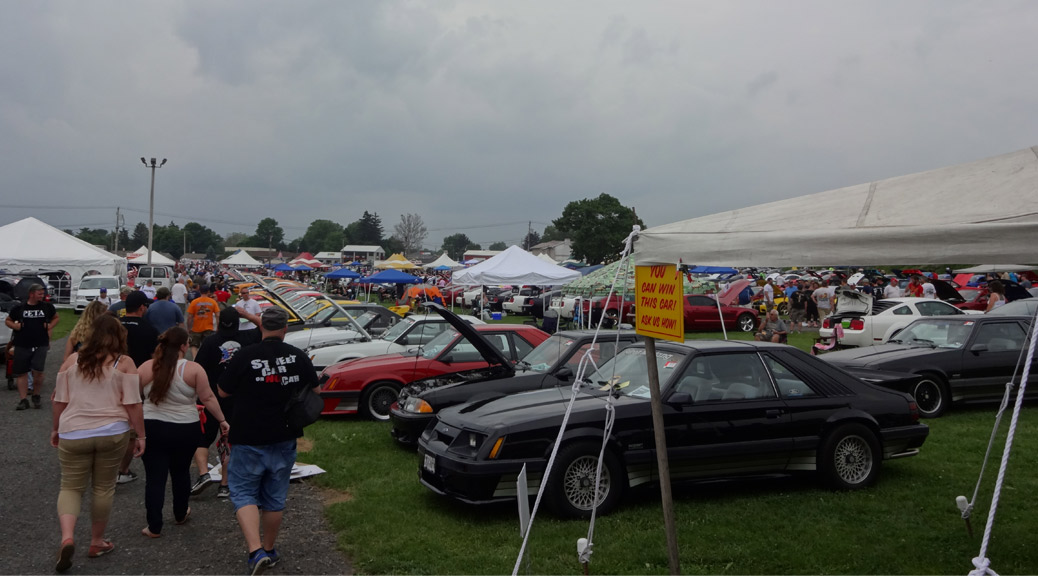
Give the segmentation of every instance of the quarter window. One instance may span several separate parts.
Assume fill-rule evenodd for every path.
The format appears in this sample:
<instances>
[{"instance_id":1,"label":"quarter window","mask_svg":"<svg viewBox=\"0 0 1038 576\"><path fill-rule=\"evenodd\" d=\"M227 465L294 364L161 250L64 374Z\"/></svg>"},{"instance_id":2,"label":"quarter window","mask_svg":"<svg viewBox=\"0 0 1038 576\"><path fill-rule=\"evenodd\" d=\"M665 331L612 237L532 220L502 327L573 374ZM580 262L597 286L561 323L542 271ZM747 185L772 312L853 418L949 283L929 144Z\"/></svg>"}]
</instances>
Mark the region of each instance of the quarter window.
<instances>
[{"instance_id":1,"label":"quarter window","mask_svg":"<svg viewBox=\"0 0 1038 576\"><path fill-rule=\"evenodd\" d=\"M776 395L759 356L755 353L703 355L694 359L682 378L676 383L675 392L685 392L691 395L694 402L719 401L735 401L774 398Z\"/></svg>"},{"instance_id":2,"label":"quarter window","mask_svg":"<svg viewBox=\"0 0 1038 576\"><path fill-rule=\"evenodd\" d=\"M935 301L929 302L921 302L916 305L922 316L931 316L955 314L961 314L961 311L954 307L943 302Z\"/></svg>"},{"instance_id":3,"label":"quarter window","mask_svg":"<svg viewBox=\"0 0 1038 576\"><path fill-rule=\"evenodd\" d=\"M893 309L891 313L895 315L913 315L913 311L910 307L906 305L901 306Z\"/></svg>"},{"instance_id":4,"label":"quarter window","mask_svg":"<svg viewBox=\"0 0 1038 576\"><path fill-rule=\"evenodd\" d=\"M807 384L786 367L774 359L769 356L765 356L765 362L772 374L774 378L780 394L784 398L797 398L814 396L818 396Z\"/></svg>"}]
</instances>

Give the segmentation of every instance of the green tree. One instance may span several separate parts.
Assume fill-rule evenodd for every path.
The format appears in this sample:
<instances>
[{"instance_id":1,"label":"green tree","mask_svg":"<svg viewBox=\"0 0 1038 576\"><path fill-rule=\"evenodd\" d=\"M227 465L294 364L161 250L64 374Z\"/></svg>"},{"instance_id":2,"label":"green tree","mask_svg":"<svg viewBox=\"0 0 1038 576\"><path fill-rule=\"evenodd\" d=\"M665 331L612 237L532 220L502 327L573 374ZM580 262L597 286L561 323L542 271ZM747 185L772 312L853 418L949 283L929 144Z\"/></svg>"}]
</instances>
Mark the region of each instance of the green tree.
<instances>
[{"instance_id":1,"label":"green tree","mask_svg":"<svg viewBox=\"0 0 1038 576\"><path fill-rule=\"evenodd\" d=\"M129 233L125 228L120 228L118 245L121 250L133 250L140 246L131 246L131 241Z\"/></svg>"},{"instance_id":2,"label":"green tree","mask_svg":"<svg viewBox=\"0 0 1038 576\"><path fill-rule=\"evenodd\" d=\"M623 248L623 241L630 233L634 224L644 225L633 210L620 204L619 200L607 194L602 194L596 198L570 202L565 208L561 217L553 221L553 225L571 240L572 251L575 258L582 259L591 264L599 263L610 257L619 255Z\"/></svg>"},{"instance_id":3,"label":"green tree","mask_svg":"<svg viewBox=\"0 0 1038 576\"><path fill-rule=\"evenodd\" d=\"M298 243L298 249L302 251L308 251L315 254L322 251L330 251L339 252L344 244L345 229L340 225L330 220L318 219L311 223Z\"/></svg>"},{"instance_id":4,"label":"green tree","mask_svg":"<svg viewBox=\"0 0 1038 576\"><path fill-rule=\"evenodd\" d=\"M524 238L522 242L522 248L526 250L530 250L533 246L538 244L542 242L540 235L535 231L530 231Z\"/></svg>"},{"instance_id":5,"label":"green tree","mask_svg":"<svg viewBox=\"0 0 1038 576\"><path fill-rule=\"evenodd\" d=\"M566 235L555 226L550 224L545 227L543 234L540 237L538 242L535 243L566 240Z\"/></svg>"},{"instance_id":6,"label":"green tree","mask_svg":"<svg viewBox=\"0 0 1038 576\"><path fill-rule=\"evenodd\" d=\"M235 232L227 235L224 239L223 246L241 247L246 245L251 238L248 234L240 232Z\"/></svg>"},{"instance_id":7,"label":"green tree","mask_svg":"<svg viewBox=\"0 0 1038 576\"><path fill-rule=\"evenodd\" d=\"M250 240L250 245L256 247L268 247L276 249L284 249L284 232L275 219L271 218L265 218L259 222L255 233Z\"/></svg>"},{"instance_id":8,"label":"green tree","mask_svg":"<svg viewBox=\"0 0 1038 576\"><path fill-rule=\"evenodd\" d=\"M153 251L167 253L175 259L179 259L183 255L184 251L183 247L185 242L186 237L178 225L171 221L169 225L165 226L156 225L154 228L153 243Z\"/></svg>"},{"instance_id":9,"label":"green tree","mask_svg":"<svg viewBox=\"0 0 1038 576\"><path fill-rule=\"evenodd\" d=\"M499 241L491 244L488 249L489 250L503 251L508 248L508 245L504 242Z\"/></svg>"},{"instance_id":10,"label":"green tree","mask_svg":"<svg viewBox=\"0 0 1038 576\"><path fill-rule=\"evenodd\" d=\"M111 243L112 233L107 230L100 228L91 229L84 227L74 236L90 244L110 247Z\"/></svg>"},{"instance_id":11,"label":"green tree","mask_svg":"<svg viewBox=\"0 0 1038 576\"><path fill-rule=\"evenodd\" d=\"M385 239L379 244L387 255L406 252L404 243L397 237L393 236Z\"/></svg>"},{"instance_id":12,"label":"green tree","mask_svg":"<svg viewBox=\"0 0 1038 576\"><path fill-rule=\"evenodd\" d=\"M221 236L214 231L205 226L195 222L190 222L184 226L183 231L186 235L187 252L200 252L206 250L211 246L214 251L223 251L223 240Z\"/></svg>"},{"instance_id":13,"label":"green tree","mask_svg":"<svg viewBox=\"0 0 1038 576\"><path fill-rule=\"evenodd\" d=\"M463 233L455 233L444 238L441 249L447 253L449 257L455 260L460 261L465 251L471 249L477 249L480 247L475 244Z\"/></svg>"},{"instance_id":14,"label":"green tree","mask_svg":"<svg viewBox=\"0 0 1038 576\"><path fill-rule=\"evenodd\" d=\"M130 250L135 250L141 246L147 246L148 240L148 226L142 222L136 224L133 231L132 238L132 245L126 247Z\"/></svg>"}]
</instances>

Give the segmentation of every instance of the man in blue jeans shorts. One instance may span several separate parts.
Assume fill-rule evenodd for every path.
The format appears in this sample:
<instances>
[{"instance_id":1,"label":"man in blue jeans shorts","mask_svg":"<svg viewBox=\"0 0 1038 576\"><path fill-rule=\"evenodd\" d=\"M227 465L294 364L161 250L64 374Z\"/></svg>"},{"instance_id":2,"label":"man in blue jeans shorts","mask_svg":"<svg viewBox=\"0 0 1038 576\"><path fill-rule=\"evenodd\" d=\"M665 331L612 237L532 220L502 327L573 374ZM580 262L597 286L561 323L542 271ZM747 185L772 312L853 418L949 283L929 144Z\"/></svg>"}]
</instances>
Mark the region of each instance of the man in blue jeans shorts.
<instances>
[{"instance_id":1,"label":"man in blue jeans shorts","mask_svg":"<svg viewBox=\"0 0 1038 576\"><path fill-rule=\"evenodd\" d=\"M280 558L275 546L284 511L290 477L296 454L296 439L303 435L302 430L289 428L285 418L285 408L293 391L305 386L317 389L318 383L315 371L307 355L301 350L282 341L287 331L288 314L282 309L276 306L263 310L260 326L262 342L239 349L218 381L220 397L234 397L234 410L229 419L231 452L228 475L231 500L249 551L248 566L250 574L256 575L277 564Z\"/></svg>"}]
</instances>

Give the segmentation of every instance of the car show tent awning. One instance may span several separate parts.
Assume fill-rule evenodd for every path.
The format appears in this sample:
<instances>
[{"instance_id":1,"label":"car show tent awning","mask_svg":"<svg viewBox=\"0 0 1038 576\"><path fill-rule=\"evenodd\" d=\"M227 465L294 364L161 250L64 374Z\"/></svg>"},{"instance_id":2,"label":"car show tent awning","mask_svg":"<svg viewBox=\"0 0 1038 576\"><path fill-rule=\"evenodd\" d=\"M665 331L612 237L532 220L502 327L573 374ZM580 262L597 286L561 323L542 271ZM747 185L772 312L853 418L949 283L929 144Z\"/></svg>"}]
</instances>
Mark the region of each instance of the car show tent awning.
<instances>
[{"instance_id":1,"label":"car show tent awning","mask_svg":"<svg viewBox=\"0 0 1038 576\"><path fill-rule=\"evenodd\" d=\"M385 260L377 262L374 267L380 269L414 269L419 267L402 255L404 254L396 253Z\"/></svg>"},{"instance_id":2,"label":"car show tent awning","mask_svg":"<svg viewBox=\"0 0 1038 576\"><path fill-rule=\"evenodd\" d=\"M653 227L640 232L633 251L640 265L684 262L690 265L750 266L823 265L852 262L856 265L886 265L904 263L949 264L966 262L1033 261L1038 243L1038 146L987 159L744 208Z\"/></svg>"},{"instance_id":3,"label":"car show tent awning","mask_svg":"<svg viewBox=\"0 0 1038 576\"><path fill-rule=\"evenodd\" d=\"M96 271L102 274L126 277L127 260L105 251L34 218L31 217L0 227L0 269L15 273L27 270L34 272L42 270L61 270L69 273L73 286L78 285L86 272Z\"/></svg>"},{"instance_id":4,"label":"car show tent awning","mask_svg":"<svg viewBox=\"0 0 1038 576\"><path fill-rule=\"evenodd\" d=\"M582 276L579 272L544 261L519 247L514 245L484 261L469 268L455 272L452 278L452 283L458 285L531 285L538 286L566 284Z\"/></svg>"},{"instance_id":5,"label":"car show tent awning","mask_svg":"<svg viewBox=\"0 0 1038 576\"><path fill-rule=\"evenodd\" d=\"M127 255L127 260L128 264L141 265L148 265L148 249L146 245L142 245L139 249ZM159 266L172 266L176 264L175 261L158 252L152 252L151 264Z\"/></svg>"},{"instance_id":6,"label":"car show tent awning","mask_svg":"<svg viewBox=\"0 0 1038 576\"><path fill-rule=\"evenodd\" d=\"M356 272L344 267L345 268L340 268L326 274L325 273L325 278L330 279L356 278L360 278L362 276Z\"/></svg>"},{"instance_id":7,"label":"car show tent awning","mask_svg":"<svg viewBox=\"0 0 1038 576\"><path fill-rule=\"evenodd\" d=\"M953 270L957 274L984 274L1006 272L1020 272L1037 269L1036 266L1008 264L996 265L992 264L986 265L979 265L967 268Z\"/></svg>"},{"instance_id":8,"label":"car show tent awning","mask_svg":"<svg viewBox=\"0 0 1038 576\"><path fill-rule=\"evenodd\" d=\"M243 250L239 249L229 257L221 261L221 264L229 266L237 266L254 268L258 268L264 266L260 262L254 259L253 257Z\"/></svg>"}]
</instances>

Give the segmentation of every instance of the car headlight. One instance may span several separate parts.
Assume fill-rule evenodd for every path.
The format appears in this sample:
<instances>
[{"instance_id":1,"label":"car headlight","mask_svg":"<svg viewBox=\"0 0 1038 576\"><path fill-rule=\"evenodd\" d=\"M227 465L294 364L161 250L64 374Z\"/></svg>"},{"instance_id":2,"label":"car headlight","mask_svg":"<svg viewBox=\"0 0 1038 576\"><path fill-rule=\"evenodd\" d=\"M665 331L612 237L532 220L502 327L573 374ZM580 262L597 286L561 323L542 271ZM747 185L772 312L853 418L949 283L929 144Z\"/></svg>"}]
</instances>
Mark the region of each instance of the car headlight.
<instances>
[{"instance_id":1,"label":"car headlight","mask_svg":"<svg viewBox=\"0 0 1038 576\"><path fill-rule=\"evenodd\" d=\"M420 398L412 396L405 401L403 408L405 412L430 414L434 412L434 410L428 402Z\"/></svg>"}]
</instances>

